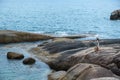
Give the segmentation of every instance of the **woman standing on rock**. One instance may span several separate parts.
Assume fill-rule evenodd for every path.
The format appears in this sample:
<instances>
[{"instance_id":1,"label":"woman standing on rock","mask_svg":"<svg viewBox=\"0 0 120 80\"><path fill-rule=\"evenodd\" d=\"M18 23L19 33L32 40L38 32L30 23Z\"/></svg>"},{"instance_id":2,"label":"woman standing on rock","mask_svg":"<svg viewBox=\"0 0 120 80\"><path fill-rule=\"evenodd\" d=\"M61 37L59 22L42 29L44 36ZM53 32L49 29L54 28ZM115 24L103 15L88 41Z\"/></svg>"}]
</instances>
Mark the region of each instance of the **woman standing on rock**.
<instances>
[{"instance_id":1,"label":"woman standing on rock","mask_svg":"<svg viewBox=\"0 0 120 80\"><path fill-rule=\"evenodd\" d=\"M99 38L96 38L97 43L95 49L94 47L95 52L98 52L100 50L99 45Z\"/></svg>"}]
</instances>

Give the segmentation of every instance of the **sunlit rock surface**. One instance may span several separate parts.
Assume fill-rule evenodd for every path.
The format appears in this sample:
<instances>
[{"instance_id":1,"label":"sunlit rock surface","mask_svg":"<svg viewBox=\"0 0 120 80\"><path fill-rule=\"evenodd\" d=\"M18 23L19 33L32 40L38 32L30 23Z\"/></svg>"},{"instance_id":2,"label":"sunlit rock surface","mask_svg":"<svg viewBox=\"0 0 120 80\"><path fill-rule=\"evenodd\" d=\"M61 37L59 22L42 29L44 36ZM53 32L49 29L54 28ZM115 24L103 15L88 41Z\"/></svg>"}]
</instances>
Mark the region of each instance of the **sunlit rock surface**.
<instances>
[{"instance_id":1,"label":"sunlit rock surface","mask_svg":"<svg viewBox=\"0 0 120 80\"><path fill-rule=\"evenodd\" d=\"M66 71L59 71L51 73L48 75L48 80L59 80L65 76L66 75Z\"/></svg>"},{"instance_id":2,"label":"sunlit rock surface","mask_svg":"<svg viewBox=\"0 0 120 80\"><path fill-rule=\"evenodd\" d=\"M53 37L46 35L39 34L24 32L17 31L5 30L0 30L0 43L11 43L22 42L29 41L27 42L31 41L35 41L44 40L50 39Z\"/></svg>"},{"instance_id":3,"label":"sunlit rock surface","mask_svg":"<svg viewBox=\"0 0 120 80\"><path fill-rule=\"evenodd\" d=\"M61 79L59 80L89 80L94 78L107 77L116 77L116 75L115 75L110 71L104 68L97 65L89 64L81 63L79 64L78 64L74 66L68 70L66 75Z\"/></svg>"},{"instance_id":4,"label":"sunlit rock surface","mask_svg":"<svg viewBox=\"0 0 120 80\"><path fill-rule=\"evenodd\" d=\"M10 52L7 53L7 58L10 59L23 59L24 57L24 55L20 53Z\"/></svg>"}]
</instances>

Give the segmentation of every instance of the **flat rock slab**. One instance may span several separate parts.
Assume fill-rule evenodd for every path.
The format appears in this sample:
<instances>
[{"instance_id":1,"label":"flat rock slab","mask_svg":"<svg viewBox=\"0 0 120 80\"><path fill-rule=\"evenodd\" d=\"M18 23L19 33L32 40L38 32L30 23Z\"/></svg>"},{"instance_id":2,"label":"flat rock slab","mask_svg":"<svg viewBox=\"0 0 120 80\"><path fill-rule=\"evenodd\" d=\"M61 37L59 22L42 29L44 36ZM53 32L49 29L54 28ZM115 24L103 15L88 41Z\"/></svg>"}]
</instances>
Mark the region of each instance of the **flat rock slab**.
<instances>
[{"instance_id":1,"label":"flat rock slab","mask_svg":"<svg viewBox=\"0 0 120 80\"><path fill-rule=\"evenodd\" d=\"M19 42L30 41L34 41L43 40L52 39L53 37L47 35L39 34L32 33L24 32L17 31L5 30L0 30L0 43L12 43Z\"/></svg>"}]
</instances>

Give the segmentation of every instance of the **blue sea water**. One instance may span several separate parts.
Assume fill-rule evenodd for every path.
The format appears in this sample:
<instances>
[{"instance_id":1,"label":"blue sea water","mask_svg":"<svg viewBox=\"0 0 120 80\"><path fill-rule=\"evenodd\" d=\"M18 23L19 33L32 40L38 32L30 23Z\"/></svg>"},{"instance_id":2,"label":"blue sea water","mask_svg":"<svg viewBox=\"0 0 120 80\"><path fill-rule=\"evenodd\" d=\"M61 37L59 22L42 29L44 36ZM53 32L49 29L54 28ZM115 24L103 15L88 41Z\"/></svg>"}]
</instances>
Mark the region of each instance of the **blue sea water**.
<instances>
[{"instance_id":1,"label":"blue sea water","mask_svg":"<svg viewBox=\"0 0 120 80\"><path fill-rule=\"evenodd\" d=\"M109 19L111 12L117 9L120 9L120 0L0 0L0 30L13 30L24 31L41 33L57 35L62 35L81 34L90 34L97 35L102 38L120 38L120 21L113 21L109 20Z\"/></svg>"},{"instance_id":2,"label":"blue sea water","mask_svg":"<svg viewBox=\"0 0 120 80\"><path fill-rule=\"evenodd\" d=\"M97 35L102 38L120 38L120 21L113 21L109 20L109 19L111 12L117 9L120 9L120 0L0 0L0 30L12 30L25 31L39 33L56 35L61 36L67 35L82 34L88 34ZM35 43L20 43L18 44L13 44L1 45L0 43L0 80L47 80L47 76L50 71L49 67L45 64L37 60L36 64L32 66L27 66L22 64L22 60L17 61L15 60L7 60L6 55L6 53L10 51L21 52L26 56L24 57L34 56L29 54L26 50L26 48L35 45Z\"/></svg>"},{"instance_id":3,"label":"blue sea water","mask_svg":"<svg viewBox=\"0 0 120 80\"><path fill-rule=\"evenodd\" d=\"M30 54L29 54L28 50L32 47L34 47L38 45L38 43L41 43L39 42L37 43L33 42L35 43L22 43L12 44L0 45L0 80L48 80L47 75L48 77L48 75L51 71L47 64L44 63L37 59L36 58L34 55ZM24 60L11 60L7 59L6 54L7 56L7 52L15 52L20 53L25 55L25 58L32 57L36 59L36 63L32 65L23 65L22 61Z\"/></svg>"}]
</instances>

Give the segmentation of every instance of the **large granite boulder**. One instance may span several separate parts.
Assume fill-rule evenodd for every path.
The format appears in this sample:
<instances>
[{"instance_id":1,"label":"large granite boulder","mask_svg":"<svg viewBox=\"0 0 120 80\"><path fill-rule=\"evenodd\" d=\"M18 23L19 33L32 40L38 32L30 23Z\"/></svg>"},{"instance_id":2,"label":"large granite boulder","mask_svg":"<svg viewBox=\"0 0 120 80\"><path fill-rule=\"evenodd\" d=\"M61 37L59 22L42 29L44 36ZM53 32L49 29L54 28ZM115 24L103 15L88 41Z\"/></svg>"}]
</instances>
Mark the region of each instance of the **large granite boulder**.
<instances>
[{"instance_id":1,"label":"large granite boulder","mask_svg":"<svg viewBox=\"0 0 120 80\"><path fill-rule=\"evenodd\" d=\"M39 45L38 48L42 48L43 50L48 51L49 54L52 54L61 52L74 49L82 48L87 47L91 47L96 46L96 41L94 40L84 40L86 41L80 40L82 41L70 39L64 38L56 38L58 39L54 38L53 41L49 42L45 42L45 43ZM119 44L120 43L120 39L103 39L101 40L100 41L100 45L115 44Z\"/></svg>"},{"instance_id":2,"label":"large granite boulder","mask_svg":"<svg viewBox=\"0 0 120 80\"><path fill-rule=\"evenodd\" d=\"M55 60L51 61L50 60L47 64L52 68L56 70L66 70L78 63L90 63L100 65L106 68L110 69L118 65L117 64L116 62L113 66L110 65L114 63L113 60L115 57L116 56L117 56L120 54L118 53L119 49L117 49L110 47L101 47L100 51L96 53L94 50L94 48L90 48L80 51L77 52L69 56L56 58Z\"/></svg>"},{"instance_id":3,"label":"large granite boulder","mask_svg":"<svg viewBox=\"0 0 120 80\"><path fill-rule=\"evenodd\" d=\"M100 77L102 78L98 78L90 79L91 80L120 80L120 79L113 77Z\"/></svg>"},{"instance_id":4,"label":"large granite boulder","mask_svg":"<svg viewBox=\"0 0 120 80\"><path fill-rule=\"evenodd\" d=\"M54 72L48 75L48 80L59 80L66 75L66 71L56 71L58 72Z\"/></svg>"},{"instance_id":5,"label":"large granite boulder","mask_svg":"<svg viewBox=\"0 0 120 80\"><path fill-rule=\"evenodd\" d=\"M111 69L118 66L118 64L114 63L113 59L117 56L119 55L120 47L120 39L108 39L100 40L100 51L96 52L95 51L95 44L96 46L95 40L81 41L74 40L68 39L56 39L58 40L54 40L51 42L46 43L41 46L39 46L30 50L31 52L36 54L38 58L39 58L43 61L47 63L50 67L51 68L58 71L61 70L65 70L65 71L69 69L71 67L77 64L82 62L83 63L90 63L100 65L106 68ZM112 65L113 64L115 65Z\"/></svg>"},{"instance_id":6,"label":"large granite boulder","mask_svg":"<svg viewBox=\"0 0 120 80\"><path fill-rule=\"evenodd\" d=\"M110 16L110 20L120 20L120 10L116 10L112 12Z\"/></svg>"},{"instance_id":7,"label":"large granite boulder","mask_svg":"<svg viewBox=\"0 0 120 80\"><path fill-rule=\"evenodd\" d=\"M108 77L118 77L115 75L110 71L104 68L97 65L89 64L79 63L81 64L77 64L68 70L65 76L61 79L59 80L90 80L95 78Z\"/></svg>"},{"instance_id":8,"label":"large granite boulder","mask_svg":"<svg viewBox=\"0 0 120 80\"><path fill-rule=\"evenodd\" d=\"M23 59L24 57L24 55L19 53L13 52L8 52L7 54L7 58L10 59Z\"/></svg>"},{"instance_id":9,"label":"large granite boulder","mask_svg":"<svg viewBox=\"0 0 120 80\"><path fill-rule=\"evenodd\" d=\"M67 50L76 49L82 47L86 47L95 46L95 44L93 43L89 43L89 40L88 42L86 41L87 42L81 41L77 41L77 40L62 38L58 38L60 39L52 39L54 40L50 42L46 44L45 44L41 47L42 46L37 46L40 47L44 50L49 52L51 54L62 52Z\"/></svg>"},{"instance_id":10,"label":"large granite boulder","mask_svg":"<svg viewBox=\"0 0 120 80\"><path fill-rule=\"evenodd\" d=\"M30 58L27 58L23 60L23 64L30 65L35 63L37 61L33 58L29 57Z\"/></svg>"}]
</instances>

